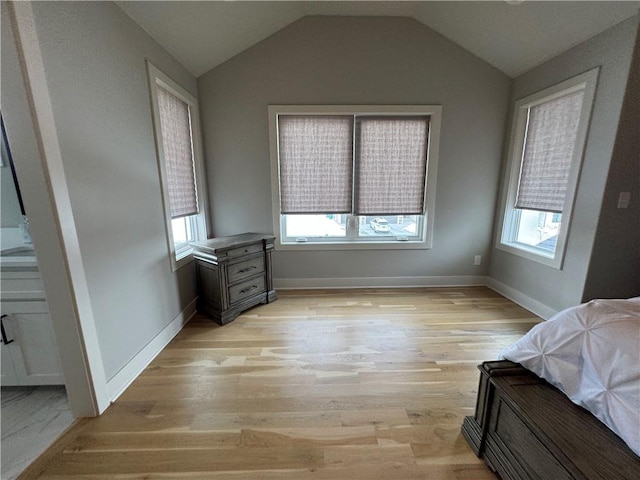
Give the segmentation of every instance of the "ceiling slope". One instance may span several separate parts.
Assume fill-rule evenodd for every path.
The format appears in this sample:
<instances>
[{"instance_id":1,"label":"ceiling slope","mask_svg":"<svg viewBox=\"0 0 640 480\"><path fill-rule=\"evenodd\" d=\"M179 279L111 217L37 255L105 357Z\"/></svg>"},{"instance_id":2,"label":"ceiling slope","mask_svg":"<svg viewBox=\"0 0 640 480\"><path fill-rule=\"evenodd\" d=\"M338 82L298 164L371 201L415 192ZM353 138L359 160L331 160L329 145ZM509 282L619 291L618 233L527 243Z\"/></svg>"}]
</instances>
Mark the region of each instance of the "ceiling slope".
<instances>
[{"instance_id":1,"label":"ceiling slope","mask_svg":"<svg viewBox=\"0 0 640 480\"><path fill-rule=\"evenodd\" d=\"M404 16L413 18L441 34L512 77L517 76L639 12L640 1L529 1L513 5L504 1L305 1L122 1L116 2L127 14L197 77L306 15L319 15Z\"/></svg>"}]
</instances>

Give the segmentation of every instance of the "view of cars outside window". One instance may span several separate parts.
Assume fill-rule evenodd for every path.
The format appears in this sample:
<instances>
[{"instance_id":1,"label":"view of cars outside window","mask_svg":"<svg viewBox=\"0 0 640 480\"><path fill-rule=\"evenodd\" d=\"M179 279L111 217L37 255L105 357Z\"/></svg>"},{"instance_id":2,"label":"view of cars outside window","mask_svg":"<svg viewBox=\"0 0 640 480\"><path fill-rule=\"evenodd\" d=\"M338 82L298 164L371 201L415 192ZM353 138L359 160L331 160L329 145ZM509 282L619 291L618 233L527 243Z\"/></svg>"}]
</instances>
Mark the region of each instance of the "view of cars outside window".
<instances>
[{"instance_id":1,"label":"view of cars outside window","mask_svg":"<svg viewBox=\"0 0 640 480\"><path fill-rule=\"evenodd\" d=\"M391 229L388 221L384 218L377 217L371 220L369 224L371 229L375 233L390 233Z\"/></svg>"},{"instance_id":2,"label":"view of cars outside window","mask_svg":"<svg viewBox=\"0 0 640 480\"><path fill-rule=\"evenodd\" d=\"M351 215L343 214L322 214L318 215L286 215L286 237L332 237L337 238L346 237L348 220ZM363 237L412 237L417 235L420 215L386 215L384 216L357 216L358 236Z\"/></svg>"}]
</instances>

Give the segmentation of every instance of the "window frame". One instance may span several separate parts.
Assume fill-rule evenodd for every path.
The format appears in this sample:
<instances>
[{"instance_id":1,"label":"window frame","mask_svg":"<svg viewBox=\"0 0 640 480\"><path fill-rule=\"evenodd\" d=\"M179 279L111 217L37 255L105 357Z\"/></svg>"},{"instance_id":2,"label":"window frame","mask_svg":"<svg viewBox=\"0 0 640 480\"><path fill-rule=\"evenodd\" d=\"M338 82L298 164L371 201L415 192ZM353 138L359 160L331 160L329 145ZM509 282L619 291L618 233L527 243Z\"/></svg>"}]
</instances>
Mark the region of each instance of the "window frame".
<instances>
[{"instance_id":1,"label":"window frame","mask_svg":"<svg viewBox=\"0 0 640 480\"><path fill-rule=\"evenodd\" d=\"M516 101L511 122L511 130L507 166L503 189L505 193L496 235L496 248L503 251L561 270L563 266L579 178L586 149L586 142L592 113L600 66ZM536 106L580 90L584 91L583 101L571 164L566 194L563 207L560 228L557 236L555 252L551 255L543 249L516 242L515 237L519 225L520 209L515 209L515 201L519 183L522 160L525 145L529 108Z\"/></svg>"},{"instance_id":2,"label":"window frame","mask_svg":"<svg viewBox=\"0 0 640 480\"><path fill-rule=\"evenodd\" d=\"M207 236L207 199L206 190L202 184L205 178L198 104L197 98L191 95L176 82L150 62L146 61L147 68L156 154L160 181L163 210L167 244L172 271L176 271L185 265L193 261L192 250L188 243L174 243L169 193L168 192L166 166L159 111L157 88L162 87L188 105L191 128L191 139L199 213L184 218L188 219L196 241L206 240Z\"/></svg>"},{"instance_id":3,"label":"window frame","mask_svg":"<svg viewBox=\"0 0 640 480\"><path fill-rule=\"evenodd\" d=\"M340 250L363 249L432 249L437 172L442 109L442 105L268 105L271 168L273 229L276 234L275 248L279 250ZM392 116L422 115L429 116L429 135L427 147L427 165L425 179L425 212L420 223L421 240L400 240L396 236L391 241L383 237L367 238L347 235L343 238L332 237L328 239L317 237L307 237L309 241L299 242L284 239L284 223L280 210L279 156L278 147L278 115L350 115L373 116L377 115ZM358 216L350 216L352 220Z\"/></svg>"}]
</instances>

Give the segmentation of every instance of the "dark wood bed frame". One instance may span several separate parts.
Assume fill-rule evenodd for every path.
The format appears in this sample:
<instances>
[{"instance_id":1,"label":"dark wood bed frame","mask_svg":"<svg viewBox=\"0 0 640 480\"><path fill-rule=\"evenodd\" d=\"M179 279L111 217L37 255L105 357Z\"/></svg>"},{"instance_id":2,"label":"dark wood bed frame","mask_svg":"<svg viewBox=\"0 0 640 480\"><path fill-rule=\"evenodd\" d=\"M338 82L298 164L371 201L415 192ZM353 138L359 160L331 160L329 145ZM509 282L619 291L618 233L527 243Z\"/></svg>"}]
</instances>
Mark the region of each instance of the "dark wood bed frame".
<instances>
[{"instance_id":1,"label":"dark wood bed frame","mask_svg":"<svg viewBox=\"0 0 640 480\"><path fill-rule=\"evenodd\" d=\"M633 480L640 479L640 460L621 439L589 412L573 403L560 391L518 364L507 361L490 361L478 366L481 372L475 416L465 418L461 431L474 451L502 480L562 480L566 479Z\"/></svg>"}]
</instances>

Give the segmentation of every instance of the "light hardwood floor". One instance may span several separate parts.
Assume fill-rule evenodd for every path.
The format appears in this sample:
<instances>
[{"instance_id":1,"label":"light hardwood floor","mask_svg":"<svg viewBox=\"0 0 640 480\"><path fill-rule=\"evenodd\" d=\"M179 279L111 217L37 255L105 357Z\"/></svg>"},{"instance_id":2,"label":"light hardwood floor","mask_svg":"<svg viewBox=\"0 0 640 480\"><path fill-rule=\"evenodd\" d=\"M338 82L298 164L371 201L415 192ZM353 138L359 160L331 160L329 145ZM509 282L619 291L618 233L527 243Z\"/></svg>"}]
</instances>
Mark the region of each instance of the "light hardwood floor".
<instances>
[{"instance_id":1,"label":"light hardwood floor","mask_svg":"<svg viewBox=\"0 0 640 480\"><path fill-rule=\"evenodd\" d=\"M464 415L473 415L479 375L476 365L485 360L495 359L499 351L519 338L541 319L485 287L461 288L280 291L277 302L252 309L223 328L200 316L193 319L130 387L101 417L80 422L25 474L25 478L70 479L322 479L386 479L485 480L497 478L474 455L459 432Z\"/></svg>"}]
</instances>

